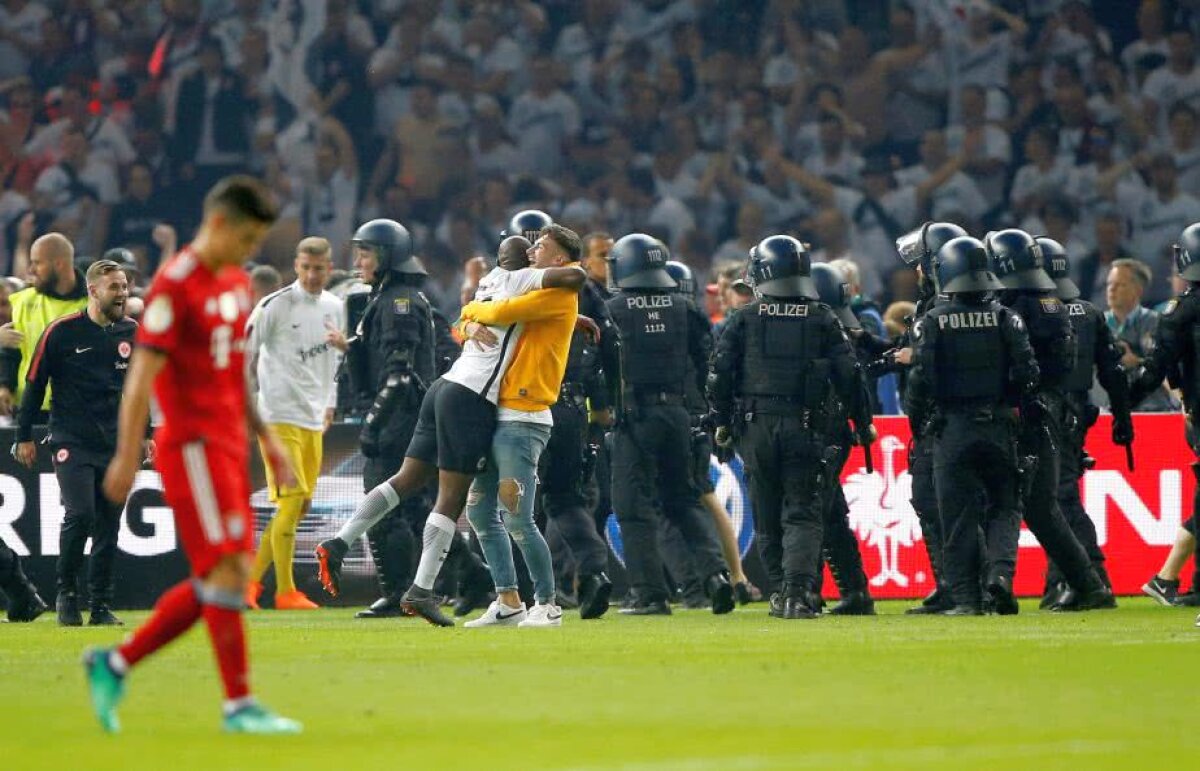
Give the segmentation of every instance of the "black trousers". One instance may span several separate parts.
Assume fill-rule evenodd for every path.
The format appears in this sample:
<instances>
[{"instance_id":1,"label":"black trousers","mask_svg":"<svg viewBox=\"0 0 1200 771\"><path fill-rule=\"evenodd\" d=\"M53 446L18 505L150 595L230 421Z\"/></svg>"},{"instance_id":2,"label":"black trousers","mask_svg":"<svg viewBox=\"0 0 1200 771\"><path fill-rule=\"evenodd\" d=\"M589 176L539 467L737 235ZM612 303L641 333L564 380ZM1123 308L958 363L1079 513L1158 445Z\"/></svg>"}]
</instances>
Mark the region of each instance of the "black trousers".
<instances>
[{"instance_id":1,"label":"black trousers","mask_svg":"<svg viewBox=\"0 0 1200 771\"><path fill-rule=\"evenodd\" d=\"M60 533L57 569L57 589L61 594L78 592L79 577L83 564L86 541L90 536L92 543L88 580L89 601L92 609L111 605L113 590L113 567L116 555L118 532L123 505L110 502L103 493L102 486L105 473L112 456L112 450L97 451L77 446L52 445L51 450L65 515Z\"/></svg>"},{"instance_id":2,"label":"black trousers","mask_svg":"<svg viewBox=\"0 0 1200 771\"><path fill-rule=\"evenodd\" d=\"M985 566L992 574L1013 579L1019 535L1018 475L1013 423L1004 415L986 419L959 412L950 412L934 445L932 460L943 539L943 565L944 579L956 604L977 606L981 604ZM986 509L981 503L986 496Z\"/></svg>"},{"instance_id":3,"label":"black trousers","mask_svg":"<svg viewBox=\"0 0 1200 771\"><path fill-rule=\"evenodd\" d=\"M1080 495L1079 484L1084 472L1082 465L1087 429L1079 410L1070 406L1062 432L1062 440L1059 447L1059 477L1056 495L1062 515L1077 540L1084 549L1093 567L1103 579L1107 575L1104 566L1105 557L1100 547L1094 523L1085 511ZM1058 566L1051 560L1048 565L1046 582L1048 587L1065 580Z\"/></svg>"},{"instance_id":4,"label":"black trousers","mask_svg":"<svg viewBox=\"0 0 1200 771\"><path fill-rule=\"evenodd\" d=\"M759 413L744 428L738 442L738 450L745 464L755 516L756 541L767 572L770 592L787 591L797 593L816 590L818 583L823 543L828 471L823 461L824 443L821 435L795 417Z\"/></svg>"},{"instance_id":5,"label":"black trousers","mask_svg":"<svg viewBox=\"0 0 1200 771\"><path fill-rule=\"evenodd\" d=\"M573 556L577 572L582 576L603 572L608 567L608 548L596 527L593 515L595 496L594 491L594 464L585 461L589 428L586 409L573 403L560 401L551 407L554 423L552 434L542 455L539 471L539 504L545 517L547 534L554 533L553 540L565 544Z\"/></svg>"},{"instance_id":6,"label":"black trousers","mask_svg":"<svg viewBox=\"0 0 1200 771\"><path fill-rule=\"evenodd\" d=\"M681 405L647 405L640 408L615 431L612 455L612 499L622 534L630 583L643 603L666 600L661 555L658 544L658 509L678 527L692 552L698 571L705 577L725 569L720 549L694 503L698 495L690 471L690 434L688 413Z\"/></svg>"},{"instance_id":7,"label":"black trousers","mask_svg":"<svg viewBox=\"0 0 1200 771\"><path fill-rule=\"evenodd\" d=\"M944 540L935 484L933 456L934 442L932 438L924 437L912 441L909 452L909 471L912 478L912 493L911 502L921 527L924 544L936 584L940 586L944 583L943 570Z\"/></svg>"},{"instance_id":8,"label":"black trousers","mask_svg":"<svg viewBox=\"0 0 1200 771\"><path fill-rule=\"evenodd\" d=\"M1057 455L1064 444L1062 435L1063 405L1060 396L1046 395L1050 413L1041 425L1023 425L1021 431L1021 454L1036 456L1037 462L1032 482L1023 501L1024 520L1050 558L1056 564L1071 587L1081 592L1094 590L1099 581L1087 553L1067 523L1058 504L1059 482L1059 464Z\"/></svg>"},{"instance_id":9,"label":"black trousers","mask_svg":"<svg viewBox=\"0 0 1200 771\"><path fill-rule=\"evenodd\" d=\"M22 570L19 556L2 540L0 540L0 588L7 596L10 604L22 601L26 598L33 588Z\"/></svg>"},{"instance_id":10,"label":"black trousers","mask_svg":"<svg viewBox=\"0 0 1200 771\"><path fill-rule=\"evenodd\" d=\"M840 481L840 473L849 455L849 444L840 442L829 446L836 452L826 451L827 464L824 476L826 485L823 524L823 556L829 567L840 595L844 598L849 592L866 591L868 587L858 540L849 524L849 509Z\"/></svg>"}]
</instances>

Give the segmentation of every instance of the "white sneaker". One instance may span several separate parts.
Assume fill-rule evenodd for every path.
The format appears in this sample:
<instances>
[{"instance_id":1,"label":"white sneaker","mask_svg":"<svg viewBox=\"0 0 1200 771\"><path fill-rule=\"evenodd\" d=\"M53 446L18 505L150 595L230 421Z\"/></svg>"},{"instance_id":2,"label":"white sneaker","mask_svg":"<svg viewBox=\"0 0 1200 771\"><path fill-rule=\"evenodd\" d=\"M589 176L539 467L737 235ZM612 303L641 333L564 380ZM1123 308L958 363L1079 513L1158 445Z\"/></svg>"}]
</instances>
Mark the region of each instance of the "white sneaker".
<instances>
[{"instance_id":1,"label":"white sneaker","mask_svg":"<svg viewBox=\"0 0 1200 771\"><path fill-rule=\"evenodd\" d=\"M529 615L523 602L519 608L510 607L497 600L491 603L485 613L481 617L463 624L468 628L475 628L489 626L511 626L523 624Z\"/></svg>"},{"instance_id":2,"label":"white sneaker","mask_svg":"<svg viewBox=\"0 0 1200 771\"><path fill-rule=\"evenodd\" d=\"M1198 615L1194 624L1198 627L1200 627L1200 615Z\"/></svg>"},{"instance_id":3,"label":"white sneaker","mask_svg":"<svg viewBox=\"0 0 1200 771\"><path fill-rule=\"evenodd\" d=\"M562 623L562 611L560 607L551 603L537 603L528 613L528 617L519 623L519 627L560 627Z\"/></svg>"}]
</instances>

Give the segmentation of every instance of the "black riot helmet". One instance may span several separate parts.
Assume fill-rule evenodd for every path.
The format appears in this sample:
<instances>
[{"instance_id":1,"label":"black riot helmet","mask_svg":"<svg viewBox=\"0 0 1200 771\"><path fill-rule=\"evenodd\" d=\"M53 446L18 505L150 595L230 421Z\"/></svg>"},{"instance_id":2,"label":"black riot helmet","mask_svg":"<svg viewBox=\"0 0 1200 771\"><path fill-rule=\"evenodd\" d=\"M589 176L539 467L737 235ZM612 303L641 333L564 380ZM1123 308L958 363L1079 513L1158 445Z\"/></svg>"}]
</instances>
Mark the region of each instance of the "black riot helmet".
<instances>
[{"instance_id":1,"label":"black riot helmet","mask_svg":"<svg viewBox=\"0 0 1200 771\"><path fill-rule=\"evenodd\" d=\"M750 283L759 294L768 296L817 298L817 289L811 277L811 259L804 244L791 236L775 235L762 240L752 251L748 272Z\"/></svg>"},{"instance_id":2,"label":"black riot helmet","mask_svg":"<svg viewBox=\"0 0 1200 771\"><path fill-rule=\"evenodd\" d=\"M677 284L677 293L689 296L694 296L696 285L694 275L692 271L688 266L681 262L673 260L668 260L665 264L666 271Z\"/></svg>"},{"instance_id":3,"label":"black riot helmet","mask_svg":"<svg viewBox=\"0 0 1200 771\"><path fill-rule=\"evenodd\" d=\"M844 327L848 329L860 329L861 325L858 319L849 307L850 296L849 287L840 271L827 264L819 263L811 266L811 278L817 290L817 299L831 308Z\"/></svg>"},{"instance_id":4,"label":"black riot helmet","mask_svg":"<svg viewBox=\"0 0 1200 771\"><path fill-rule=\"evenodd\" d=\"M977 239L967 236L962 236L951 240L942 246L934 258L935 281L939 292L950 294L999 291L1005 288L992 271L990 262L983 243Z\"/></svg>"},{"instance_id":5,"label":"black riot helmet","mask_svg":"<svg viewBox=\"0 0 1200 771\"><path fill-rule=\"evenodd\" d=\"M1200 281L1200 223L1194 223L1183 230L1178 242L1175 247L1175 264L1180 275L1184 280L1192 282Z\"/></svg>"},{"instance_id":6,"label":"black riot helmet","mask_svg":"<svg viewBox=\"0 0 1200 771\"><path fill-rule=\"evenodd\" d=\"M353 235L352 245L357 248L363 248L373 251L378 259L379 275L386 275L388 271L405 274L428 275L413 253L412 239L408 230L398 222L388 219L374 219L360 226Z\"/></svg>"},{"instance_id":7,"label":"black riot helmet","mask_svg":"<svg viewBox=\"0 0 1200 771\"><path fill-rule=\"evenodd\" d=\"M905 264L911 267L920 266L927 276L932 275L932 260L941 248L952 239L968 235L967 231L954 223L946 222L926 222L918 228L902 236L895 242L898 255Z\"/></svg>"},{"instance_id":8,"label":"black riot helmet","mask_svg":"<svg viewBox=\"0 0 1200 771\"><path fill-rule=\"evenodd\" d=\"M1006 289L1030 290L1056 290L1056 284L1045 271L1042 250L1031 235L1019 229L1006 229L988 233L984 240L984 247L991 262L991 269Z\"/></svg>"},{"instance_id":9,"label":"black riot helmet","mask_svg":"<svg viewBox=\"0 0 1200 771\"><path fill-rule=\"evenodd\" d=\"M1037 245L1041 247L1046 272L1056 285L1059 298L1066 301L1078 299L1081 293L1078 287L1070 277L1070 259L1062 243L1042 235L1035 238Z\"/></svg>"},{"instance_id":10,"label":"black riot helmet","mask_svg":"<svg viewBox=\"0 0 1200 771\"><path fill-rule=\"evenodd\" d=\"M661 241L646 234L634 233L625 236L616 241L609 255L609 275L611 284L620 290L639 289L674 289L678 286L665 267L669 259L669 250Z\"/></svg>"},{"instance_id":11,"label":"black riot helmet","mask_svg":"<svg viewBox=\"0 0 1200 771\"><path fill-rule=\"evenodd\" d=\"M544 212L536 209L522 210L513 216L503 234L504 236L521 235L532 243L536 242L543 228L553 222L552 218Z\"/></svg>"}]
</instances>

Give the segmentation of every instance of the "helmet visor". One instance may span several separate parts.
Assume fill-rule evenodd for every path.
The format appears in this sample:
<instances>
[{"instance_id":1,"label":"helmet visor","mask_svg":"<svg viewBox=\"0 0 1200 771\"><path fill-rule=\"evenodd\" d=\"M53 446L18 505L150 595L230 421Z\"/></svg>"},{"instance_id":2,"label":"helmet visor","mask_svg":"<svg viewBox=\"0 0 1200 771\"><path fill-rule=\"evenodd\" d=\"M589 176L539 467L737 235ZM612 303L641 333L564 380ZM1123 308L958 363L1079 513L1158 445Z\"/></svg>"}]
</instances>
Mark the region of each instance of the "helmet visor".
<instances>
[{"instance_id":1,"label":"helmet visor","mask_svg":"<svg viewBox=\"0 0 1200 771\"><path fill-rule=\"evenodd\" d=\"M895 243L898 256L902 262L910 267L915 267L920 261L924 252L924 224L922 226L898 238Z\"/></svg>"}]
</instances>

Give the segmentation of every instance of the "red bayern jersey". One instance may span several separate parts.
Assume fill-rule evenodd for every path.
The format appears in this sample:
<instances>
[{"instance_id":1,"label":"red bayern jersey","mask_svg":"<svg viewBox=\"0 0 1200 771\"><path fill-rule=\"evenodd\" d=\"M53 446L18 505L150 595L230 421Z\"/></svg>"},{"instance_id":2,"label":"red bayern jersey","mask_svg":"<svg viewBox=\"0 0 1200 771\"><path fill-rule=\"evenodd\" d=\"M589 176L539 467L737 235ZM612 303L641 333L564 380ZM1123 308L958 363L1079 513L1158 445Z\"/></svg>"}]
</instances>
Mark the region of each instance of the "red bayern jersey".
<instances>
[{"instance_id":1,"label":"red bayern jersey","mask_svg":"<svg viewBox=\"0 0 1200 771\"><path fill-rule=\"evenodd\" d=\"M159 270L146 297L146 307L137 336L138 344L165 353L168 362L155 381L155 395L164 419L157 435L158 441L168 446L199 440L218 448L241 455L247 452L244 366L245 328L251 307L250 280L243 270L230 266L215 273L200 262L189 245Z\"/></svg>"}]
</instances>

